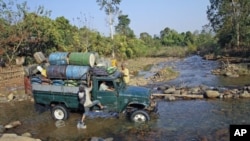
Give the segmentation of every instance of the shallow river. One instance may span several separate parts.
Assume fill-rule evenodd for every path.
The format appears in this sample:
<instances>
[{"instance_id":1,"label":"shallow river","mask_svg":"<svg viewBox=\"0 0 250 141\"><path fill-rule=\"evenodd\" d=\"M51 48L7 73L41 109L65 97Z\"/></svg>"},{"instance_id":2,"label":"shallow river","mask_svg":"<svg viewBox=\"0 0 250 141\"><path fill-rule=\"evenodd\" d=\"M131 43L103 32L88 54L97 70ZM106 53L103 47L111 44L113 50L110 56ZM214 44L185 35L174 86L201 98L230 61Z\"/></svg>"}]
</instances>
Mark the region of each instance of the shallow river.
<instances>
[{"instance_id":1,"label":"shallow river","mask_svg":"<svg viewBox=\"0 0 250 141\"><path fill-rule=\"evenodd\" d=\"M76 125L81 116L79 113L72 113L69 119L60 127L56 126L56 121L52 120L49 110L40 114L35 111L33 103L29 102L20 102L0 104L0 125L4 125L12 121L18 120L21 121L22 125L16 128L5 131L20 134L26 132L30 132L34 137L39 138L45 141L64 140L82 140L94 137L100 137L105 138L112 137L116 141L170 141L229 141L229 124L250 124L250 99L241 99L223 100L217 99L215 100L188 100L167 102L163 100L159 100L158 111L158 117L153 117L151 121L145 124L138 125L130 122L124 117L119 118L114 117L110 118L88 118L86 121L87 129L77 129ZM198 56L192 56L179 62L169 63L161 63L160 66L169 65L173 65L176 70L179 70L181 76L176 79L165 83L170 84L192 86L201 84L211 86L223 86L238 85L235 79L228 80L213 75L209 72L218 65L216 62L203 60ZM243 85L249 82L240 83L239 85Z\"/></svg>"}]
</instances>

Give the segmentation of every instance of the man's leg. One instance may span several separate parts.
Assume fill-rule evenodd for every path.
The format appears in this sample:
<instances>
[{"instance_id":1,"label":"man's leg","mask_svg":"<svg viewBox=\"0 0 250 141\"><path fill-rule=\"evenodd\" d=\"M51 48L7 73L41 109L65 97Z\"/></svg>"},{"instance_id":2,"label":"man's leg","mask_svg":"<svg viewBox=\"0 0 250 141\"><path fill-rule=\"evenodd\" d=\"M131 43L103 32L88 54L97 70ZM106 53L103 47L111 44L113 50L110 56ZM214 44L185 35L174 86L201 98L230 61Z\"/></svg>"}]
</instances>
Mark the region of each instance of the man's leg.
<instances>
[{"instance_id":1,"label":"man's leg","mask_svg":"<svg viewBox=\"0 0 250 141\"><path fill-rule=\"evenodd\" d=\"M85 113L83 113L82 117L81 122L84 123L85 117Z\"/></svg>"},{"instance_id":2,"label":"man's leg","mask_svg":"<svg viewBox=\"0 0 250 141\"><path fill-rule=\"evenodd\" d=\"M101 108L99 109L103 109L103 105L101 104L99 100L95 100L91 103L94 105L97 105Z\"/></svg>"}]
</instances>

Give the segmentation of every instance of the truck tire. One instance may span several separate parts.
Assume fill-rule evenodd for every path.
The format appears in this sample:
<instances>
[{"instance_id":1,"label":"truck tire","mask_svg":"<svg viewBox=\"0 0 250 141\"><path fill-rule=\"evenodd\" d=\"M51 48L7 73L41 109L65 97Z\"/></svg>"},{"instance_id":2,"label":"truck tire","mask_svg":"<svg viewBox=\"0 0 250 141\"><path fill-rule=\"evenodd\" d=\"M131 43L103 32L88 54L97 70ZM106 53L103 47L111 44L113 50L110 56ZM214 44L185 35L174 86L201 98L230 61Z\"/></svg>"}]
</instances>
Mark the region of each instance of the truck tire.
<instances>
[{"instance_id":1,"label":"truck tire","mask_svg":"<svg viewBox=\"0 0 250 141\"><path fill-rule=\"evenodd\" d=\"M53 107L51 113L53 118L57 120L64 120L68 119L69 115L68 111L66 107L62 105L57 105Z\"/></svg>"},{"instance_id":2,"label":"truck tire","mask_svg":"<svg viewBox=\"0 0 250 141\"><path fill-rule=\"evenodd\" d=\"M138 123L142 123L150 120L149 114L145 111L141 110L137 110L133 112L130 117L131 121Z\"/></svg>"}]
</instances>

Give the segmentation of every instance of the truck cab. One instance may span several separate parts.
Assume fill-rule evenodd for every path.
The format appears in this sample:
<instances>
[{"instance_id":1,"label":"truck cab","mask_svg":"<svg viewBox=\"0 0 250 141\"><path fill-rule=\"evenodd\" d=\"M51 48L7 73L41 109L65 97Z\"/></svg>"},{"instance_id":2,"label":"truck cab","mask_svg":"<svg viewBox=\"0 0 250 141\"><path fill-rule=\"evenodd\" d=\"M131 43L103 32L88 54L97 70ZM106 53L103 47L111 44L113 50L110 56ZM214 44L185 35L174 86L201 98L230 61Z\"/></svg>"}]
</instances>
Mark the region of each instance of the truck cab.
<instances>
[{"instance_id":1,"label":"truck cab","mask_svg":"<svg viewBox=\"0 0 250 141\"><path fill-rule=\"evenodd\" d=\"M150 118L149 113L156 109L156 103L153 99L150 89L143 87L134 86L126 85L123 80L122 78L122 74L118 71L117 70L114 74L107 77L100 77L96 76L92 77L93 85L92 94L92 98L96 100L98 100L109 109L109 111L121 113L126 113L130 115L130 119L133 121L138 122L150 120ZM100 90L100 86L103 81L105 81L107 86L114 90L112 91L106 91Z\"/></svg>"}]
</instances>

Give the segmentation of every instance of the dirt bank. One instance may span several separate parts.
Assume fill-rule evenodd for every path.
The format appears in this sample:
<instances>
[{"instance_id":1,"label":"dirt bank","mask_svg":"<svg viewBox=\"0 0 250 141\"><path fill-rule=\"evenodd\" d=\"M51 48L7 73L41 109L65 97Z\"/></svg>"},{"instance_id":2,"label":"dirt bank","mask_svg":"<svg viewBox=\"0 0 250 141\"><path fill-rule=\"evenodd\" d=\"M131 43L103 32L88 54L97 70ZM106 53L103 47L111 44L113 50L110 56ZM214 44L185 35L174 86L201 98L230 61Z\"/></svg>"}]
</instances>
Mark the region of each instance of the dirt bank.
<instances>
[{"instance_id":1,"label":"dirt bank","mask_svg":"<svg viewBox=\"0 0 250 141\"><path fill-rule=\"evenodd\" d=\"M132 75L138 71L141 70L145 69L145 67L146 67L153 64L157 64L161 62L165 62L170 61L177 60L177 58L171 57L161 57L163 58L157 57L144 57L140 58L130 59L126 61L127 65L128 69L129 67L130 72Z\"/></svg>"},{"instance_id":2,"label":"dirt bank","mask_svg":"<svg viewBox=\"0 0 250 141\"><path fill-rule=\"evenodd\" d=\"M147 69L149 66L163 62L174 61L174 60L178 60L178 58L170 57L145 57L141 58L131 59L125 61L130 72L131 77L130 84L131 85L138 85L142 86L148 84L150 80L142 78L143 77L134 77L137 73L139 71ZM177 77L178 74L175 73L170 70L172 69L166 69L164 70L159 70L160 73L163 73L164 76L161 76L161 78L157 78L157 80L161 81L162 80L169 80ZM155 81L154 79L153 81Z\"/></svg>"}]
</instances>

